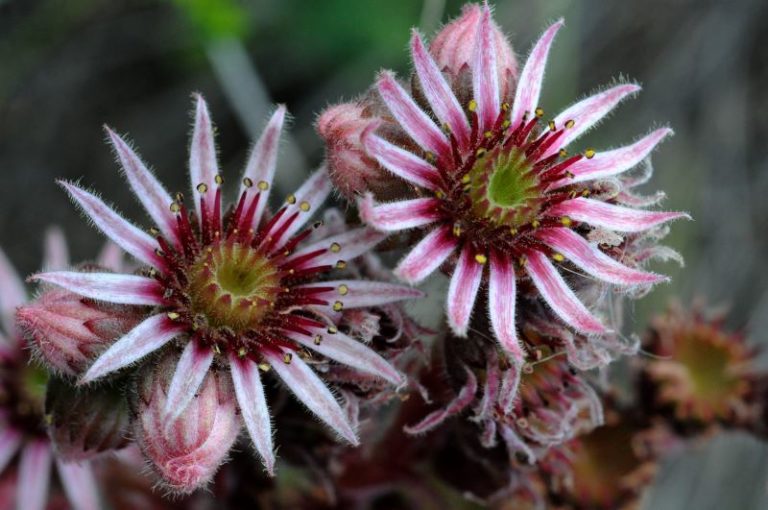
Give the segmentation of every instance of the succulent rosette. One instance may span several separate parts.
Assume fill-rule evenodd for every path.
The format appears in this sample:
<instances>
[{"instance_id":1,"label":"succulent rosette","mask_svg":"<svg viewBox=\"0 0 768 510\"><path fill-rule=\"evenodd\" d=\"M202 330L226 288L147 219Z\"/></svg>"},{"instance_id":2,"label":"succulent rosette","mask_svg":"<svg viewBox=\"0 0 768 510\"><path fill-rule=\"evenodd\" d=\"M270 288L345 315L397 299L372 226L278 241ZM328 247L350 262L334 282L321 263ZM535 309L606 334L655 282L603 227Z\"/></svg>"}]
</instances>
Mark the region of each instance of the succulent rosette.
<instances>
[{"instance_id":1,"label":"succulent rosette","mask_svg":"<svg viewBox=\"0 0 768 510\"><path fill-rule=\"evenodd\" d=\"M332 190L324 167L318 170L270 216L267 205L275 172L279 140L286 113L284 106L276 109L252 152L240 182L238 200L228 208L222 207L222 180L217 163L212 124L205 101L197 95L189 165L193 208L189 212L181 194L170 195L126 142L111 130L107 131L129 185L156 226L145 232L126 220L94 194L71 182L60 183L98 229L143 265L136 274L59 271L36 274L33 278L103 302L144 309L142 321L103 352L80 377L80 384L91 383L139 362L155 359L154 351L172 352L173 362L163 361L163 366L175 366L172 376L163 371L140 382L140 414L153 422L144 430L145 453L160 467L172 456L177 463L189 462L175 471L204 469L189 476L163 477L172 488L188 491L208 481L234 440L229 421L243 422L268 473L273 474L275 458L270 417L261 374L271 369L308 409L348 443L357 444L358 437L337 399L312 367L317 358L335 361L400 386L404 377L371 348L339 331L337 325L343 310L378 306L423 295L419 291L395 284L354 279L332 280L325 275L375 246L385 236L370 228L349 229L339 234L318 237L322 224L305 227ZM147 434L173 436L202 420L206 415L208 434L189 444L176 444L170 451L159 446L162 441ZM199 462L192 453L199 447L216 459ZM237 400L228 398L230 386Z\"/></svg>"},{"instance_id":2,"label":"succulent rosette","mask_svg":"<svg viewBox=\"0 0 768 510\"><path fill-rule=\"evenodd\" d=\"M487 6L467 9L461 23L449 25L429 50L420 34L414 32L410 45L415 72L408 87L399 82L391 71L382 71L375 84L380 106L361 135L355 131L366 156L410 185L410 192L381 204L371 192L359 201L362 220L387 233L414 229L422 235L394 271L402 280L416 285L441 267L451 275L447 299L448 322L455 335L466 337L481 288L487 293L487 309L495 337L519 365L526 358L526 349L518 334L515 312L519 296L543 300L568 327L587 336L605 335L610 329L586 307L574 290L572 272L623 288L649 287L666 277L623 264L615 250L607 250L590 235L595 230L611 232L615 239L652 229L686 214L642 209L617 177L639 165L672 130L659 128L630 145L616 149L569 154L567 147L602 120L619 102L640 90L638 85L623 82L573 104L548 121L539 103L548 52L563 21L551 25L534 46L515 83L514 68ZM458 75L446 59L447 52L466 64Z\"/></svg>"},{"instance_id":3,"label":"succulent rosette","mask_svg":"<svg viewBox=\"0 0 768 510\"><path fill-rule=\"evenodd\" d=\"M48 372L38 363L31 359L22 328L15 320L16 309L27 301L27 292L22 280L13 268L4 253L0 251L0 352L0 472L16 474L15 489L0 495L0 507L24 510L40 510L46 507L52 490L52 468L55 463L59 482L72 507L77 510L96 510L99 506L99 497L94 476L89 463L67 462L55 455L54 448L46 432L44 409L45 394ZM55 228L47 232L45 266L52 269L68 267L67 248L62 233Z\"/></svg>"}]
</instances>

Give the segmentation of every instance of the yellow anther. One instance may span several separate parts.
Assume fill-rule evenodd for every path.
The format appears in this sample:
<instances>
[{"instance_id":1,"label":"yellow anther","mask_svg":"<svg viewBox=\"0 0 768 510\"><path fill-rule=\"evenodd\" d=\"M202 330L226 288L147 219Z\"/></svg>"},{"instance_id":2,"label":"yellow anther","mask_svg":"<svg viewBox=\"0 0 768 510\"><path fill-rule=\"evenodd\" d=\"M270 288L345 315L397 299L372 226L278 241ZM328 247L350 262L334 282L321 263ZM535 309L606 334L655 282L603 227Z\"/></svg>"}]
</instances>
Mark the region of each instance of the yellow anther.
<instances>
[{"instance_id":1,"label":"yellow anther","mask_svg":"<svg viewBox=\"0 0 768 510\"><path fill-rule=\"evenodd\" d=\"M170 320L175 320L179 319L180 315L179 313L175 312L169 312L168 311L167 316Z\"/></svg>"},{"instance_id":2,"label":"yellow anther","mask_svg":"<svg viewBox=\"0 0 768 510\"><path fill-rule=\"evenodd\" d=\"M482 265L487 263L487 256L483 254L476 254L474 258L475 258L476 262Z\"/></svg>"},{"instance_id":3,"label":"yellow anther","mask_svg":"<svg viewBox=\"0 0 768 510\"><path fill-rule=\"evenodd\" d=\"M592 159L595 155L596 153L594 149L589 148L589 149L586 150L584 154L587 159Z\"/></svg>"},{"instance_id":4,"label":"yellow anther","mask_svg":"<svg viewBox=\"0 0 768 510\"><path fill-rule=\"evenodd\" d=\"M445 193L440 190L438 190L435 192L435 196L439 199L441 199L445 197Z\"/></svg>"},{"instance_id":5,"label":"yellow anther","mask_svg":"<svg viewBox=\"0 0 768 510\"><path fill-rule=\"evenodd\" d=\"M176 192L174 196L175 196L175 201L181 203L184 201L184 197L183 193L179 192Z\"/></svg>"},{"instance_id":6,"label":"yellow anther","mask_svg":"<svg viewBox=\"0 0 768 510\"><path fill-rule=\"evenodd\" d=\"M451 133L451 129L449 125L447 123L443 123L445 124L442 124L441 128L444 133L449 134Z\"/></svg>"},{"instance_id":7,"label":"yellow anther","mask_svg":"<svg viewBox=\"0 0 768 510\"><path fill-rule=\"evenodd\" d=\"M549 130L553 132L556 131L556 126L554 121L552 120L551 119L548 123Z\"/></svg>"},{"instance_id":8,"label":"yellow anther","mask_svg":"<svg viewBox=\"0 0 768 510\"><path fill-rule=\"evenodd\" d=\"M476 152L476 157L480 158L481 157L488 151L484 148L478 148Z\"/></svg>"},{"instance_id":9,"label":"yellow anther","mask_svg":"<svg viewBox=\"0 0 768 510\"><path fill-rule=\"evenodd\" d=\"M261 371L266 373L267 372L271 369L270 365L266 363L260 363L258 366L258 367Z\"/></svg>"},{"instance_id":10,"label":"yellow anther","mask_svg":"<svg viewBox=\"0 0 768 510\"><path fill-rule=\"evenodd\" d=\"M320 345L322 342L322 336L318 334L314 338L314 344L316 345Z\"/></svg>"},{"instance_id":11,"label":"yellow anther","mask_svg":"<svg viewBox=\"0 0 768 510\"><path fill-rule=\"evenodd\" d=\"M160 235L160 231L156 228L152 227L148 230L151 235L156 237L156 236Z\"/></svg>"},{"instance_id":12,"label":"yellow anther","mask_svg":"<svg viewBox=\"0 0 768 510\"><path fill-rule=\"evenodd\" d=\"M452 232L455 237L460 237L462 232L462 229L460 225L459 224L455 224L453 227Z\"/></svg>"},{"instance_id":13,"label":"yellow anther","mask_svg":"<svg viewBox=\"0 0 768 510\"><path fill-rule=\"evenodd\" d=\"M473 99L469 101L468 106L468 110L471 112L475 112L477 108L477 104L476 100Z\"/></svg>"},{"instance_id":14,"label":"yellow anther","mask_svg":"<svg viewBox=\"0 0 768 510\"><path fill-rule=\"evenodd\" d=\"M251 188L253 186L253 182L251 178L245 177L242 181L243 185L247 188Z\"/></svg>"},{"instance_id":15,"label":"yellow anther","mask_svg":"<svg viewBox=\"0 0 768 510\"><path fill-rule=\"evenodd\" d=\"M338 286L337 290L339 294L343 296L347 295L349 291L349 287L345 284L342 284Z\"/></svg>"},{"instance_id":16,"label":"yellow anther","mask_svg":"<svg viewBox=\"0 0 768 510\"><path fill-rule=\"evenodd\" d=\"M543 117L544 113L545 113L543 108L539 107L535 109L535 115L540 118Z\"/></svg>"},{"instance_id":17,"label":"yellow anther","mask_svg":"<svg viewBox=\"0 0 768 510\"><path fill-rule=\"evenodd\" d=\"M570 119L565 122L565 127L569 129L573 128L575 124L575 121L572 119Z\"/></svg>"},{"instance_id":18,"label":"yellow anther","mask_svg":"<svg viewBox=\"0 0 768 510\"><path fill-rule=\"evenodd\" d=\"M328 328L327 331L328 334L335 334L339 331L338 330L336 327L332 326Z\"/></svg>"},{"instance_id":19,"label":"yellow anther","mask_svg":"<svg viewBox=\"0 0 768 510\"><path fill-rule=\"evenodd\" d=\"M219 186L221 186L222 185L224 181L223 177L219 174L217 174L214 178L214 182Z\"/></svg>"},{"instance_id":20,"label":"yellow anther","mask_svg":"<svg viewBox=\"0 0 768 510\"><path fill-rule=\"evenodd\" d=\"M239 357L244 358L247 353L247 351L245 347L240 347L237 353Z\"/></svg>"},{"instance_id":21,"label":"yellow anther","mask_svg":"<svg viewBox=\"0 0 768 510\"><path fill-rule=\"evenodd\" d=\"M213 350L215 353L216 354L221 354L221 351L219 346L217 345L219 344L214 344L213 346Z\"/></svg>"},{"instance_id":22,"label":"yellow anther","mask_svg":"<svg viewBox=\"0 0 768 510\"><path fill-rule=\"evenodd\" d=\"M526 266L527 264L527 258L524 254L523 256L520 256L518 260L518 264L521 268Z\"/></svg>"},{"instance_id":23,"label":"yellow anther","mask_svg":"<svg viewBox=\"0 0 768 510\"><path fill-rule=\"evenodd\" d=\"M148 272L148 275L151 277L155 277L158 273L156 269L152 268L150 268Z\"/></svg>"},{"instance_id":24,"label":"yellow anther","mask_svg":"<svg viewBox=\"0 0 768 510\"><path fill-rule=\"evenodd\" d=\"M531 227L534 228L534 229L539 227L540 225L540 221L538 220L533 220L531 223Z\"/></svg>"},{"instance_id":25,"label":"yellow anther","mask_svg":"<svg viewBox=\"0 0 768 510\"><path fill-rule=\"evenodd\" d=\"M174 201L175 202L172 202L170 206L170 210L172 213L176 213L180 212L181 208L181 206L178 202Z\"/></svg>"},{"instance_id":26,"label":"yellow anther","mask_svg":"<svg viewBox=\"0 0 768 510\"><path fill-rule=\"evenodd\" d=\"M468 173L463 176L462 175L461 181L464 185L465 184L469 183L471 179L469 174Z\"/></svg>"},{"instance_id":27,"label":"yellow anther","mask_svg":"<svg viewBox=\"0 0 768 510\"><path fill-rule=\"evenodd\" d=\"M508 111L510 108L510 104L507 102L503 102L501 105L501 109L504 111Z\"/></svg>"},{"instance_id":28,"label":"yellow anther","mask_svg":"<svg viewBox=\"0 0 768 510\"><path fill-rule=\"evenodd\" d=\"M581 195L585 197L590 195L591 193L592 192L588 189L584 189L581 193Z\"/></svg>"},{"instance_id":29,"label":"yellow anther","mask_svg":"<svg viewBox=\"0 0 768 510\"><path fill-rule=\"evenodd\" d=\"M341 246L339 243L335 242L331 244L330 247L331 252L336 253L340 252L341 250Z\"/></svg>"},{"instance_id":30,"label":"yellow anther","mask_svg":"<svg viewBox=\"0 0 768 510\"><path fill-rule=\"evenodd\" d=\"M517 235L518 233L518 229L513 227L511 228L510 229L510 234L513 235Z\"/></svg>"},{"instance_id":31,"label":"yellow anther","mask_svg":"<svg viewBox=\"0 0 768 510\"><path fill-rule=\"evenodd\" d=\"M259 181L257 185L260 190L265 191L269 189L269 183L265 181L261 180L263 181Z\"/></svg>"},{"instance_id":32,"label":"yellow anther","mask_svg":"<svg viewBox=\"0 0 768 510\"><path fill-rule=\"evenodd\" d=\"M553 259L554 260L558 262L563 262L565 259L564 255L563 255L559 253L553 253L552 257Z\"/></svg>"},{"instance_id":33,"label":"yellow anther","mask_svg":"<svg viewBox=\"0 0 768 510\"><path fill-rule=\"evenodd\" d=\"M436 157L434 153L427 151L425 154L424 159L428 162L433 163L436 161Z\"/></svg>"},{"instance_id":34,"label":"yellow anther","mask_svg":"<svg viewBox=\"0 0 768 510\"><path fill-rule=\"evenodd\" d=\"M337 301L333 304L332 308L334 311L339 312L343 309L343 304L341 301Z\"/></svg>"},{"instance_id":35,"label":"yellow anther","mask_svg":"<svg viewBox=\"0 0 768 510\"><path fill-rule=\"evenodd\" d=\"M494 134L490 131L486 131L484 132L484 136L486 139L490 139L493 135Z\"/></svg>"},{"instance_id":36,"label":"yellow anther","mask_svg":"<svg viewBox=\"0 0 768 510\"><path fill-rule=\"evenodd\" d=\"M200 193L203 194L207 192L208 188L208 186L204 183L200 183L196 186L196 190Z\"/></svg>"},{"instance_id":37,"label":"yellow anther","mask_svg":"<svg viewBox=\"0 0 768 510\"><path fill-rule=\"evenodd\" d=\"M561 217L560 221L563 226L571 226L572 222L572 221L569 217L565 216L564 216L562 217Z\"/></svg>"},{"instance_id":38,"label":"yellow anther","mask_svg":"<svg viewBox=\"0 0 768 510\"><path fill-rule=\"evenodd\" d=\"M286 197L286 201L287 203L292 205L296 203L297 199L296 199L295 195L291 194Z\"/></svg>"},{"instance_id":39,"label":"yellow anther","mask_svg":"<svg viewBox=\"0 0 768 510\"><path fill-rule=\"evenodd\" d=\"M562 157L566 157L568 153L566 149L560 149L559 152L559 156Z\"/></svg>"},{"instance_id":40,"label":"yellow anther","mask_svg":"<svg viewBox=\"0 0 768 510\"><path fill-rule=\"evenodd\" d=\"M304 212L308 212L311 208L311 207L310 203L306 201L302 201L299 206L300 210Z\"/></svg>"},{"instance_id":41,"label":"yellow anther","mask_svg":"<svg viewBox=\"0 0 768 510\"><path fill-rule=\"evenodd\" d=\"M344 269L348 266L347 265L346 261L342 260L338 260L336 263L336 268L339 269Z\"/></svg>"},{"instance_id":42,"label":"yellow anther","mask_svg":"<svg viewBox=\"0 0 768 510\"><path fill-rule=\"evenodd\" d=\"M512 123L508 120L506 120L502 122L502 128L505 129L509 128L511 124Z\"/></svg>"},{"instance_id":43,"label":"yellow anther","mask_svg":"<svg viewBox=\"0 0 768 510\"><path fill-rule=\"evenodd\" d=\"M284 353L283 358L283 362L286 364L290 364L293 358L293 354L291 353Z\"/></svg>"}]
</instances>

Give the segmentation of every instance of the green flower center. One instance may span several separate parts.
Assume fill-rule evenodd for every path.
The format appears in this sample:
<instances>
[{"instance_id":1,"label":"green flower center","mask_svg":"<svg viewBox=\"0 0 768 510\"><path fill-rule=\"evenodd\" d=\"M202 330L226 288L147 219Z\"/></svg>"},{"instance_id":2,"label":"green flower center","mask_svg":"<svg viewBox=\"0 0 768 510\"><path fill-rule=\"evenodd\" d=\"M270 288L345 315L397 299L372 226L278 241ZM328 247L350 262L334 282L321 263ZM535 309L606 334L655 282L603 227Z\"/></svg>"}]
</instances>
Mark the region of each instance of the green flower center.
<instances>
[{"instance_id":1,"label":"green flower center","mask_svg":"<svg viewBox=\"0 0 768 510\"><path fill-rule=\"evenodd\" d=\"M248 246L229 242L213 246L203 252L191 268L188 289L192 311L198 320L204 320L208 326L216 328L228 328L237 332L256 327L264 316L270 311L281 289L279 271L264 254Z\"/></svg>"},{"instance_id":2,"label":"green flower center","mask_svg":"<svg viewBox=\"0 0 768 510\"><path fill-rule=\"evenodd\" d=\"M477 217L487 219L499 226L518 227L535 220L540 210L541 193L537 176L531 164L522 151L514 148L508 151L502 151L479 158L468 174L470 193L473 205L473 212Z\"/></svg>"}]
</instances>

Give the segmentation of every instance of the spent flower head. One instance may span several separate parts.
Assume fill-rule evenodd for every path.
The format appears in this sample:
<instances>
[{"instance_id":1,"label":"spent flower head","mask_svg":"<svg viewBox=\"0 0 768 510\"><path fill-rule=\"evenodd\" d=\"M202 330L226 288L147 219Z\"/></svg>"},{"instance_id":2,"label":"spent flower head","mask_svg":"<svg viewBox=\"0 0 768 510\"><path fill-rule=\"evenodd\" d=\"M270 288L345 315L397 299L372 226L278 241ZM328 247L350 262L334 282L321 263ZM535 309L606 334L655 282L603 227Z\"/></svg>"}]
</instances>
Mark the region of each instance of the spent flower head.
<instances>
[{"instance_id":1,"label":"spent flower head","mask_svg":"<svg viewBox=\"0 0 768 510\"><path fill-rule=\"evenodd\" d=\"M309 236L324 228L321 223L304 228L332 190L324 167L313 173L273 216L266 212L276 166L279 139L286 113L284 106L277 108L252 152L239 184L239 199L228 208L223 207L222 178L217 164L213 127L205 101L197 95L189 163L192 209L188 210L182 194L170 195L126 142L111 130L107 131L131 189L156 225L146 232L131 224L95 195L72 183L61 183L90 220L113 241L144 265L139 274L64 271L38 274L34 278L103 302L144 307L142 322L107 348L81 377L81 384L94 381L142 360L164 347L176 351L177 364L170 382L151 386L167 394L160 400L150 398L146 412L158 414L157 401L165 402L157 422L176 427L175 420L194 420L197 412L185 412L201 392L212 371L228 368L240 415L269 474L275 469L272 427L261 374L271 369L304 405L347 442L357 444L357 436L333 393L312 368L313 356L334 360L399 386L404 377L372 349L338 331L337 323L343 310L374 306L420 296L421 292L394 284L350 279L328 280L325 275L375 246L385 236L365 227L309 241ZM221 459L232 441L222 441L222 451L210 452ZM190 477L195 486L206 482L205 477Z\"/></svg>"}]
</instances>

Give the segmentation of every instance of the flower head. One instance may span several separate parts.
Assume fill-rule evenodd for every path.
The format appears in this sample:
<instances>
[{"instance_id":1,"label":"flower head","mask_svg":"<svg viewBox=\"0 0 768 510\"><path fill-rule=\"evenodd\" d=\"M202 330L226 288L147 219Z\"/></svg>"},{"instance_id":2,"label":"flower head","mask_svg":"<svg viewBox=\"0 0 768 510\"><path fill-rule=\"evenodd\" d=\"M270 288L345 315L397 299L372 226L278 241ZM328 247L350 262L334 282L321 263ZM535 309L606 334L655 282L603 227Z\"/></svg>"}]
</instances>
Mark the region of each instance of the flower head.
<instances>
[{"instance_id":1,"label":"flower head","mask_svg":"<svg viewBox=\"0 0 768 510\"><path fill-rule=\"evenodd\" d=\"M561 271L582 272L600 281L625 287L649 286L666 278L627 266L587 237L594 228L624 233L643 231L685 215L680 213L650 211L624 205L616 176L638 165L671 130L662 127L627 147L601 152L590 149L570 155L565 148L607 115L621 101L641 88L631 83L619 84L576 103L547 122L538 104L548 52L562 20L549 27L535 45L520 74L511 102L505 102L504 83L499 78L499 66L504 62L488 5L479 8L474 36L457 39L454 44L470 46L471 95L466 101L457 95L418 33L410 38L415 75L411 93L388 70L381 73L375 86L390 116L398 124L399 134L370 127L362 137L367 154L388 170L411 184L416 192L405 199L377 205L371 194L359 203L363 220L386 233L419 228L425 235L397 267L396 272L406 282L418 283L442 266L452 273L447 302L448 322L456 335L466 336L479 291L487 287L489 316L499 342L520 364L526 355L515 328L515 307L519 289L532 288L570 328L589 335L605 334L608 328L580 301ZM439 43L441 52L450 41Z\"/></svg>"},{"instance_id":2,"label":"flower head","mask_svg":"<svg viewBox=\"0 0 768 510\"><path fill-rule=\"evenodd\" d=\"M131 365L163 347L176 350L178 362L167 389L161 421L171 423L178 419L195 419L184 414L212 370L228 368L242 419L268 472L273 473L274 459L270 418L260 374L271 368L302 403L348 443L357 444L357 436L335 397L308 362L314 355L333 360L399 385L403 377L373 350L338 331L336 323L343 309L374 306L422 295L417 291L393 284L353 280L328 280L322 276L373 247L384 235L363 227L307 243L312 232L323 228L320 223L305 229L306 224L331 191L325 168L314 172L274 215L267 215L267 201L271 190L285 108L278 106L253 150L239 185L239 199L229 208L222 207L222 179L217 164L212 125L205 101L197 96L189 164L193 208L189 212L181 194L170 195L122 138L107 130L128 183L156 225L146 233L127 221L93 194L70 182L61 184L100 230L145 266L140 275L90 272L48 272L33 277L90 298L112 303L145 307L145 315L138 325L111 345L85 372L80 383L88 383Z\"/></svg>"},{"instance_id":3,"label":"flower head","mask_svg":"<svg viewBox=\"0 0 768 510\"><path fill-rule=\"evenodd\" d=\"M22 329L13 319L17 309L26 302L27 293L22 281L2 251L0 251L0 318L2 326L0 333L0 471L16 469L18 476L14 491L15 507L33 510L42 510L47 503L54 460L53 447L46 433L44 414L45 393L48 374L42 366L30 360L30 351L26 347ZM69 463L57 458L55 462L59 481L73 507L79 509L97 509L99 499L92 471L88 464ZM53 268L64 267L68 264L66 246L60 230L52 229L47 234L45 266Z\"/></svg>"},{"instance_id":4,"label":"flower head","mask_svg":"<svg viewBox=\"0 0 768 510\"><path fill-rule=\"evenodd\" d=\"M646 348L660 357L645 362L644 374L651 384L658 405L671 407L677 420L708 424L718 420L735 424L756 419L753 403L758 372L755 363L755 351L746 344L743 337L724 330L722 317L709 317L700 305L686 312L679 304L673 304L665 314L656 317L649 332Z\"/></svg>"}]
</instances>

